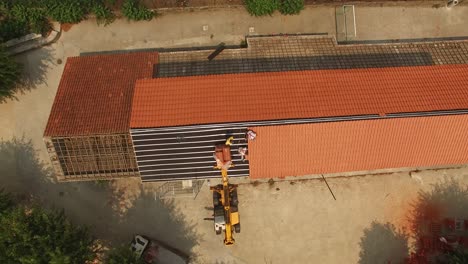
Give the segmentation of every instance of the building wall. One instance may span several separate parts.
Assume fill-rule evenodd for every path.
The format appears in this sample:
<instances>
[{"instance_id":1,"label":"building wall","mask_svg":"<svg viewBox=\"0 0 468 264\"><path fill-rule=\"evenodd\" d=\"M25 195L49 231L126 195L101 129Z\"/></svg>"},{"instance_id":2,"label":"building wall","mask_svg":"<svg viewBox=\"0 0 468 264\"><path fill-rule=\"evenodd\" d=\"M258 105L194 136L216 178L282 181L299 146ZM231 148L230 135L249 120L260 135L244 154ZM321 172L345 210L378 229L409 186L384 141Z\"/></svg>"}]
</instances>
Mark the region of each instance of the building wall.
<instances>
[{"instance_id":1,"label":"building wall","mask_svg":"<svg viewBox=\"0 0 468 264\"><path fill-rule=\"evenodd\" d=\"M411 167L427 167L449 165L464 164L468 163L468 115L456 115L395 118L387 118L371 120L349 121L277 126L250 127L258 134L256 140L249 143L250 177L254 179L332 173L375 170L392 168Z\"/></svg>"},{"instance_id":2,"label":"building wall","mask_svg":"<svg viewBox=\"0 0 468 264\"><path fill-rule=\"evenodd\" d=\"M113 134L109 135L96 135L76 137L46 137L45 140L55 173L59 181L75 181L90 180L109 179L123 177L139 176L132 142L129 134Z\"/></svg>"}]
</instances>

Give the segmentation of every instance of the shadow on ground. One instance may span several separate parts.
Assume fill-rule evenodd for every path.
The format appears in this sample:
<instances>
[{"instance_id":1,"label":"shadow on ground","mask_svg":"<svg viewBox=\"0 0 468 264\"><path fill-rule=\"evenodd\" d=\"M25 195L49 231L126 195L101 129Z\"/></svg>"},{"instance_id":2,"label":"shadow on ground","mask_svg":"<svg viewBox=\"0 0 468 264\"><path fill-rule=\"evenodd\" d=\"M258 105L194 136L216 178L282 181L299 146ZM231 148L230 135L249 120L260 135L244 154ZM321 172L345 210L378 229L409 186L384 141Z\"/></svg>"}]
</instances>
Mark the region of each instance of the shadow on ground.
<instances>
[{"instance_id":1,"label":"shadow on ground","mask_svg":"<svg viewBox=\"0 0 468 264\"><path fill-rule=\"evenodd\" d=\"M66 214L73 222L89 226L93 234L98 238L107 241L114 245L129 242L133 234L140 233L159 240L186 253L190 253L191 249L197 244L197 236L192 225L186 223L184 215L178 210L172 201L163 201L156 199L154 195L141 191L139 196L133 202L133 206L124 214L118 213L113 205L119 202L119 198L113 190L108 182L55 183L51 170L37 159L36 152L31 142L23 139L15 139L13 140L0 142L0 186L13 194L24 202L34 201L50 208L64 209Z\"/></svg>"},{"instance_id":2,"label":"shadow on ground","mask_svg":"<svg viewBox=\"0 0 468 264\"><path fill-rule=\"evenodd\" d=\"M371 226L365 229L360 242L361 250L359 263L362 264L389 263L402 263L408 255L408 241L409 235L401 230L397 230L394 225L389 223L383 224L375 222L372 222Z\"/></svg>"},{"instance_id":3,"label":"shadow on ground","mask_svg":"<svg viewBox=\"0 0 468 264\"><path fill-rule=\"evenodd\" d=\"M430 191L420 191L417 198L412 204L412 209L409 215L409 219L412 235L416 243L415 248L416 252L411 256L414 263L433 261L439 263L448 263L444 258L458 251L462 252L468 250L468 184L446 177L439 182L433 185ZM455 223L458 222L459 226Z\"/></svg>"},{"instance_id":4,"label":"shadow on ground","mask_svg":"<svg viewBox=\"0 0 468 264\"><path fill-rule=\"evenodd\" d=\"M416 199L411 205L411 211L409 212L410 234L397 229L389 223L383 224L373 222L369 228L365 229L361 242L360 263L449 263L445 261L448 255L468 247L468 226L455 228L455 219L460 219L462 224L468 222L468 185L454 179L446 177L439 182L433 185L429 191L420 191ZM409 254L408 240L410 235L416 243L414 248L416 252ZM441 238L445 238L449 242L442 242ZM452 227L447 219L452 219Z\"/></svg>"},{"instance_id":5,"label":"shadow on ground","mask_svg":"<svg viewBox=\"0 0 468 264\"><path fill-rule=\"evenodd\" d=\"M27 52L19 54L14 56L15 60L22 65L22 74L20 83L17 88L18 93L24 93L36 88L42 84L46 84L46 74L50 67L57 64L57 61L54 61L54 57L51 49L47 48L36 49L34 52Z\"/></svg>"},{"instance_id":6,"label":"shadow on ground","mask_svg":"<svg viewBox=\"0 0 468 264\"><path fill-rule=\"evenodd\" d=\"M409 218L413 235L417 238L426 233L426 224L430 222L437 222L441 223L445 218L460 219L468 219L468 185L465 184L452 178L445 177L439 182L433 185L430 191L419 192L418 197L412 205L412 209Z\"/></svg>"}]
</instances>

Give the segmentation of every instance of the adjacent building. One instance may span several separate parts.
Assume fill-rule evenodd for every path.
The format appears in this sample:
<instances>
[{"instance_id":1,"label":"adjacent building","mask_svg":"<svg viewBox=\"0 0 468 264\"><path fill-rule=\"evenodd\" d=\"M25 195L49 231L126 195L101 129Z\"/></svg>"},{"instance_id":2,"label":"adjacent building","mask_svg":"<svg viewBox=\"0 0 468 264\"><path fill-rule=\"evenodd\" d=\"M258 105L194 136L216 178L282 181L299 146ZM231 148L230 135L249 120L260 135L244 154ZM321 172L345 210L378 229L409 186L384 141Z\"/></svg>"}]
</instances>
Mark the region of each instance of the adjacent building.
<instances>
[{"instance_id":1,"label":"adjacent building","mask_svg":"<svg viewBox=\"0 0 468 264\"><path fill-rule=\"evenodd\" d=\"M158 181L200 179L219 177L219 171L213 169L214 161L213 155L214 145L233 135L232 155L235 167L230 170L230 177L245 176L253 179L393 169L460 165L468 163L468 139L465 134L468 126L468 43L464 41L373 45L337 46L330 37L298 36L284 37L249 38L247 48L226 50L212 61L207 60L210 50L192 51L137 52L80 56L68 58L44 136L58 179L64 181L106 179L135 176L144 181ZM237 148L248 148L247 160L242 160ZM256 140L247 140L246 133L250 130L256 133Z\"/></svg>"}]
</instances>

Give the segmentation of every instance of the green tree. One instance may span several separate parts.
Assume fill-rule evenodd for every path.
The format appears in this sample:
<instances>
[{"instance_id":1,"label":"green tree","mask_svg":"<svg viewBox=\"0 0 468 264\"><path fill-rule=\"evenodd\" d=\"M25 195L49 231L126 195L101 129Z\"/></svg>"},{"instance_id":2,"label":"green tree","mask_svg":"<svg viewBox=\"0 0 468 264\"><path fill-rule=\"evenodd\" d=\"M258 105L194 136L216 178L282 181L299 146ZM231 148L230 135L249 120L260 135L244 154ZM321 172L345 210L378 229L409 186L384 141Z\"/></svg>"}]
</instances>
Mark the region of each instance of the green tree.
<instances>
[{"instance_id":1,"label":"green tree","mask_svg":"<svg viewBox=\"0 0 468 264\"><path fill-rule=\"evenodd\" d=\"M123 246L113 249L109 251L106 259L106 263L109 264L142 264L144 263L142 259L138 258L136 254L131 250L129 246Z\"/></svg>"},{"instance_id":2,"label":"green tree","mask_svg":"<svg viewBox=\"0 0 468 264\"><path fill-rule=\"evenodd\" d=\"M441 263L460 264L464 264L468 263L468 250L461 248L457 248L457 249L443 254L442 256L439 256L437 260Z\"/></svg>"},{"instance_id":3,"label":"green tree","mask_svg":"<svg viewBox=\"0 0 468 264\"><path fill-rule=\"evenodd\" d=\"M279 0L244 0L245 5L247 10L251 15L256 16L272 15L274 11L278 9L279 5Z\"/></svg>"},{"instance_id":4,"label":"green tree","mask_svg":"<svg viewBox=\"0 0 468 264\"><path fill-rule=\"evenodd\" d=\"M122 6L122 14L126 17L131 20L137 21L146 20L148 21L152 19L152 18L156 16L156 13L150 10L144 6L140 4L141 3L137 0L125 0L125 1Z\"/></svg>"},{"instance_id":5,"label":"green tree","mask_svg":"<svg viewBox=\"0 0 468 264\"><path fill-rule=\"evenodd\" d=\"M86 228L71 224L62 211L47 211L37 206L29 207L20 205L4 211L0 214L0 263L10 264L56 264L82 264L94 259L96 255L93 249L94 241L90 236ZM0 201L5 200L3 193L0 197Z\"/></svg>"},{"instance_id":6,"label":"green tree","mask_svg":"<svg viewBox=\"0 0 468 264\"><path fill-rule=\"evenodd\" d=\"M299 14L302 9L303 11L304 7L304 0L280 0L279 11L284 15L290 15Z\"/></svg>"},{"instance_id":7,"label":"green tree","mask_svg":"<svg viewBox=\"0 0 468 264\"><path fill-rule=\"evenodd\" d=\"M16 90L18 82L20 81L21 75L21 65L15 61L12 57L8 55L4 48L0 47L0 102L4 101L7 99L14 98L14 94Z\"/></svg>"},{"instance_id":8,"label":"green tree","mask_svg":"<svg viewBox=\"0 0 468 264\"><path fill-rule=\"evenodd\" d=\"M46 17L45 9L35 5L26 3L19 2L12 5L9 11L9 15L13 20L25 25L25 30L36 33L41 34L46 34L51 28L50 24Z\"/></svg>"},{"instance_id":9,"label":"green tree","mask_svg":"<svg viewBox=\"0 0 468 264\"><path fill-rule=\"evenodd\" d=\"M77 23L84 19L88 12L88 4L82 1L72 0L59 0L61 1L53 0L46 0L45 5L47 12L48 16L57 21L61 23Z\"/></svg>"},{"instance_id":10,"label":"green tree","mask_svg":"<svg viewBox=\"0 0 468 264\"><path fill-rule=\"evenodd\" d=\"M2 190L0 190L0 215L1 215L6 211L12 208L13 206L13 202L10 194L6 193Z\"/></svg>"},{"instance_id":11,"label":"green tree","mask_svg":"<svg viewBox=\"0 0 468 264\"><path fill-rule=\"evenodd\" d=\"M15 38L23 36L29 33L31 33L30 32L26 23L25 22L10 18L5 18L1 21L0 26L0 43L2 43Z\"/></svg>"},{"instance_id":12,"label":"green tree","mask_svg":"<svg viewBox=\"0 0 468 264\"><path fill-rule=\"evenodd\" d=\"M91 9L94 14L95 14L98 25L102 24L107 25L111 24L115 19L115 15L110 8L106 6L103 2L100 2L96 1L94 5L93 5Z\"/></svg>"}]
</instances>

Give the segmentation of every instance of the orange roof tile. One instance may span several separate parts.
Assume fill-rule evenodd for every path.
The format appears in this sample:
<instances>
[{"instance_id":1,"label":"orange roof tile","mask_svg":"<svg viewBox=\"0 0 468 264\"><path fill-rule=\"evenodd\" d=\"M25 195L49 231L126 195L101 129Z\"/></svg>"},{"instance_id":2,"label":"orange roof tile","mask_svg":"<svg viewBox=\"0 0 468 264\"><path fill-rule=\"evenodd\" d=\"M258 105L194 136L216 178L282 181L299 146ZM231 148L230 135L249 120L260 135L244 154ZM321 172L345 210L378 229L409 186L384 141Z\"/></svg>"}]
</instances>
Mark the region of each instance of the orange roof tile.
<instances>
[{"instance_id":1,"label":"orange roof tile","mask_svg":"<svg viewBox=\"0 0 468 264\"><path fill-rule=\"evenodd\" d=\"M90 134L101 134L127 132L129 128L130 112L135 81L139 79L152 77L154 64L157 64L157 52L140 52L138 53L115 54L91 56L75 57L68 58L58 89L45 132L45 136L70 136Z\"/></svg>"},{"instance_id":2,"label":"orange roof tile","mask_svg":"<svg viewBox=\"0 0 468 264\"><path fill-rule=\"evenodd\" d=\"M417 167L464 164L468 163L468 138L465 133L468 129L468 115L452 115L448 116L416 117L410 118L395 118L372 120L336 122L293 125L256 127L252 128L257 134L255 141L249 141L250 178L266 178L355 171L362 171L389 168Z\"/></svg>"},{"instance_id":3,"label":"orange roof tile","mask_svg":"<svg viewBox=\"0 0 468 264\"><path fill-rule=\"evenodd\" d=\"M232 74L139 80L136 84L130 126L134 128L159 127L200 124L304 118L361 115L460 109L468 109L468 65L442 65L432 66L383 68L336 70L321 70Z\"/></svg>"}]
</instances>

